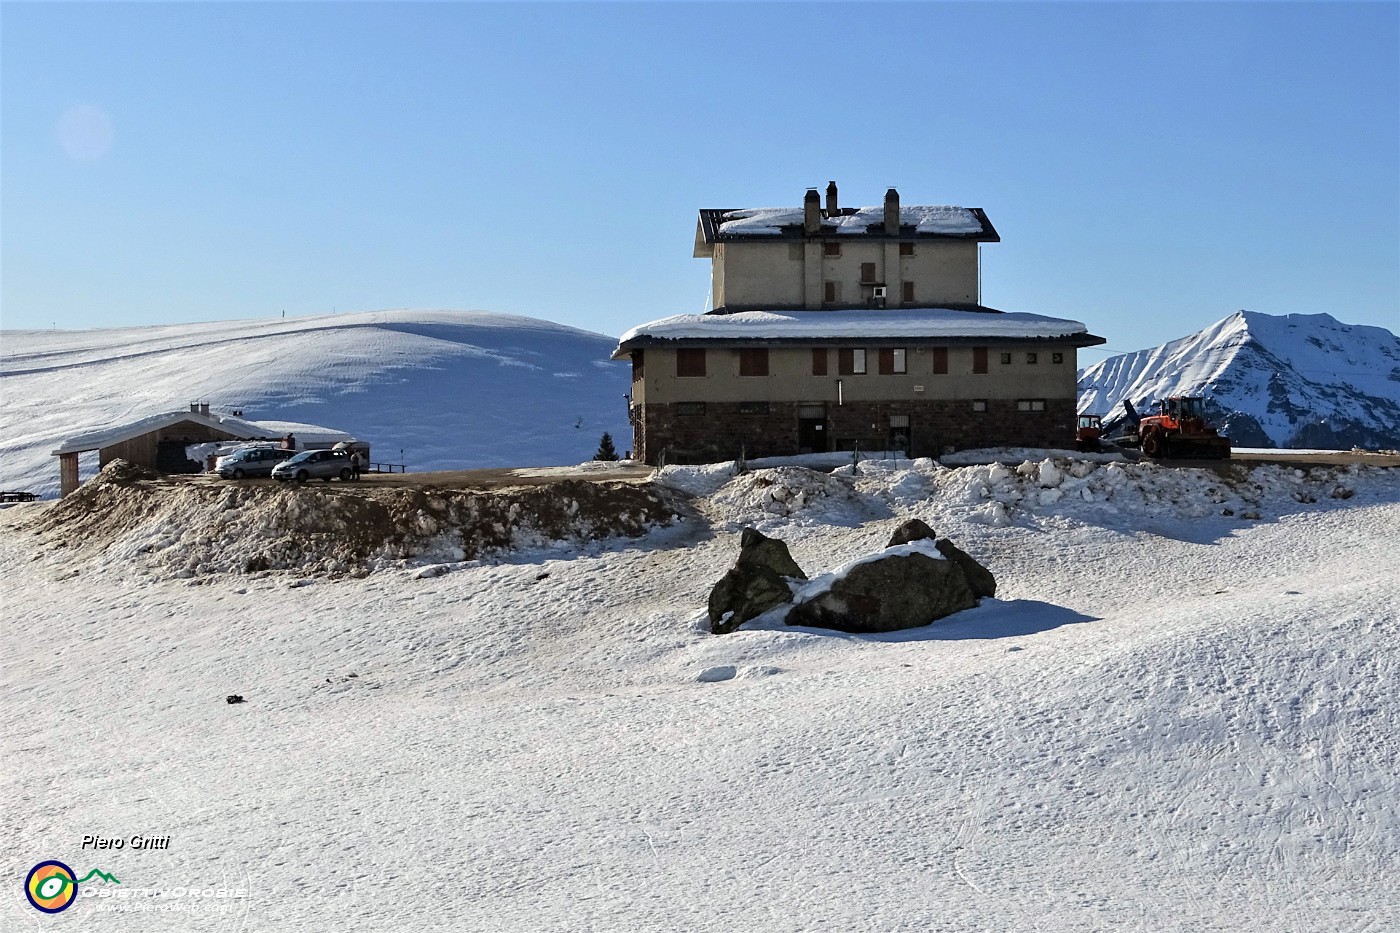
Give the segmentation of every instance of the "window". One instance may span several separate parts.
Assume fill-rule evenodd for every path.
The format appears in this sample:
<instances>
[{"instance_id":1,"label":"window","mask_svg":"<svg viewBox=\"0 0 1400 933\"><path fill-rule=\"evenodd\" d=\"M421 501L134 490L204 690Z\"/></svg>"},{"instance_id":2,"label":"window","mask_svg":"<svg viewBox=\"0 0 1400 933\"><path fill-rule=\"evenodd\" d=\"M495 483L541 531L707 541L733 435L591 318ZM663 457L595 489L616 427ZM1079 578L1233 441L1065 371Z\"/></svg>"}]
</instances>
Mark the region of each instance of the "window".
<instances>
[{"instance_id":1,"label":"window","mask_svg":"<svg viewBox=\"0 0 1400 933\"><path fill-rule=\"evenodd\" d=\"M760 401L756 402L743 402L739 403L739 413L743 415L764 415L768 414L769 408L769 403L765 401Z\"/></svg>"},{"instance_id":2,"label":"window","mask_svg":"<svg viewBox=\"0 0 1400 933\"><path fill-rule=\"evenodd\" d=\"M1029 365L1034 365L1038 363L1038 354L1035 352L1026 352L1026 363Z\"/></svg>"},{"instance_id":3,"label":"window","mask_svg":"<svg viewBox=\"0 0 1400 933\"><path fill-rule=\"evenodd\" d=\"M1041 412L1045 411L1046 403L1044 399L1021 399L1017 401L1017 408L1018 412Z\"/></svg>"},{"instance_id":4,"label":"window","mask_svg":"<svg viewBox=\"0 0 1400 933\"><path fill-rule=\"evenodd\" d=\"M944 347L936 347L932 349L932 362L934 374L948 374L948 349Z\"/></svg>"},{"instance_id":5,"label":"window","mask_svg":"<svg viewBox=\"0 0 1400 933\"><path fill-rule=\"evenodd\" d=\"M769 375L768 356L768 349L739 349L740 376L765 376Z\"/></svg>"},{"instance_id":6,"label":"window","mask_svg":"<svg viewBox=\"0 0 1400 933\"><path fill-rule=\"evenodd\" d=\"M905 348L884 348L879 351L879 373L883 375L902 374L907 373L907 356Z\"/></svg>"},{"instance_id":7,"label":"window","mask_svg":"<svg viewBox=\"0 0 1400 933\"><path fill-rule=\"evenodd\" d=\"M876 263L872 262L863 262L860 266L860 281L864 284L876 283Z\"/></svg>"},{"instance_id":8,"label":"window","mask_svg":"<svg viewBox=\"0 0 1400 933\"><path fill-rule=\"evenodd\" d=\"M839 301L840 291L839 282L827 281L824 284L824 290L823 301L827 303L834 303Z\"/></svg>"},{"instance_id":9,"label":"window","mask_svg":"<svg viewBox=\"0 0 1400 933\"><path fill-rule=\"evenodd\" d=\"M988 349L985 347L973 347L973 374L988 374Z\"/></svg>"},{"instance_id":10,"label":"window","mask_svg":"<svg viewBox=\"0 0 1400 933\"><path fill-rule=\"evenodd\" d=\"M866 374L866 351L862 348L843 348L838 350L838 373L842 375Z\"/></svg>"},{"instance_id":11,"label":"window","mask_svg":"<svg viewBox=\"0 0 1400 933\"><path fill-rule=\"evenodd\" d=\"M1000 353L1000 362L1004 365L1009 365L1012 361L1012 354L1008 352Z\"/></svg>"},{"instance_id":12,"label":"window","mask_svg":"<svg viewBox=\"0 0 1400 933\"><path fill-rule=\"evenodd\" d=\"M971 405L973 413L985 413L988 407L986 399L973 399Z\"/></svg>"},{"instance_id":13,"label":"window","mask_svg":"<svg viewBox=\"0 0 1400 933\"><path fill-rule=\"evenodd\" d=\"M680 349L676 351L677 377L704 377L706 373L706 351L702 349Z\"/></svg>"},{"instance_id":14,"label":"window","mask_svg":"<svg viewBox=\"0 0 1400 933\"><path fill-rule=\"evenodd\" d=\"M704 416L706 413L706 404L703 402L677 402L674 407L676 416Z\"/></svg>"},{"instance_id":15,"label":"window","mask_svg":"<svg viewBox=\"0 0 1400 933\"><path fill-rule=\"evenodd\" d=\"M910 242L901 242L899 245L899 256L914 256L914 244Z\"/></svg>"},{"instance_id":16,"label":"window","mask_svg":"<svg viewBox=\"0 0 1400 933\"><path fill-rule=\"evenodd\" d=\"M1062 364L1064 361L1064 354L1061 352L1056 352L1052 354L1052 364Z\"/></svg>"},{"instance_id":17,"label":"window","mask_svg":"<svg viewBox=\"0 0 1400 933\"><path fill-rule=\"evenodd\" d=\"M632 369L632 382L642 381L644 374L644 351L636 350L631 353Z\"/></svg>"},{"instance_id":18,"label":"window","mask_svg":"<svg viewBox=\"0 0 1400 933\"><path fill-rule=\"evenodd\" d=\"M829 257L839 257L841 254L841 244L838 242L828 242L823 242L823 255Z\"/></svg>"},{"instance_id":19,"label":"window","mask_svg":"<svg viewBox=\"0 0 1400 933\"><path fill-rule=\"evenodd\" d=\"M828 373L828 354L826 348L814 348L812 351L812 375L817 376L826 376Z\"/></svg>"},{"instance_id":20,"label":"window","mask_svg":"<svg viewBox=\"0 0 1400 933\"><path fill-rule=\"evenodd\" d=\"M904 304L913 304L915 301L914 286L915 282L905 281L902 284L902 292L901 299Z\"/></svg>"}]
</instances>

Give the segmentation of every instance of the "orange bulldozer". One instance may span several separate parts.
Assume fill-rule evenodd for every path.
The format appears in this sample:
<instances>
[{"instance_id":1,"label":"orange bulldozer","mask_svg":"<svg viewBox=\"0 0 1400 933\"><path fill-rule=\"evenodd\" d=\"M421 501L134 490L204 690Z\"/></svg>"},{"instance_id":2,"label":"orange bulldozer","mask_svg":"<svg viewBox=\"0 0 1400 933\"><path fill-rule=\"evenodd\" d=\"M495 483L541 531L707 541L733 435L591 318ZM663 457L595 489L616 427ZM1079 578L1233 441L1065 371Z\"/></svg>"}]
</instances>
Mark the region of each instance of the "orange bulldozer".
<instances>
[{"instance_id":1,"label":"orange bulldozer","mask_svg":"<svg viewBox=\"0 0 1400 933\"><path fill-rule=\"evenodd\" d=\"M1229 459L1231 452L1230 440L1207 423L1202 397L1174 396L1156 402L1154 413L1140 416L1129 400L1123 400L1130 421L1136 421L1138 442L1145 457L1157 459Z\"/></svg>"}]
</instances>

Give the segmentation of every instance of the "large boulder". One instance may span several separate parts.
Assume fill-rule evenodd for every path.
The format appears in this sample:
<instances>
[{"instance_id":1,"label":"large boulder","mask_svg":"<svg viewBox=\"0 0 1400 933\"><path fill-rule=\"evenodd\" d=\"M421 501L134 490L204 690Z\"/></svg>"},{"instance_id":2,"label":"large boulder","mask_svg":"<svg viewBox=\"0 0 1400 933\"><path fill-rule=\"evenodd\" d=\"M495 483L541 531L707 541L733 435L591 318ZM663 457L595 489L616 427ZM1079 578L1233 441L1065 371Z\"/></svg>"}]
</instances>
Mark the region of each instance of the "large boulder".
<instances>
[{"instance_id":1,"label":"large boulder","mask_svg":"<svg viewBox=\"0 0 1400 933\"><path fill-rule=\"evenodd\" d=\"M895 529L886 548L893 548L921 540L933 541L937 549L945 558L958 564L962 569L975 596L979 598L995 597L996 580L989 570L946 538L938 539L933 529L920 519L910 519Z\"/></svg>"},{"instance_id":2,"label":"large boulder","mask_svg":"<svg viewBox=\"0 0 1400 933\"><path fill-rule=\"evenodd\" d=\"M917 540L930 539L936 539L936 532L922 520L916 519L910 519L896 528L885 548L891 548L907 544Z\"/></svg>"},{"instance_id":3,"label":"large boulder","mask_svg":"<svg viewBox=\"0 0 1400 933\"><path fill-rule=\"evenodd\" d=\"M996 590L996 581L991 571L953 544L950 540L945 538L936 541L936 548L948 560L958 565L963 572L974 595L980 599L994 597Z\"/></svg>"},{"instance_id":4,"label":"large boulder","mask_svg":"<svg viewBox=\"0 0 1400 933\"><path fill-rule=\"evenodd\" d=\"M807 597L789 610L785 619L786 624L827 628L854 633L879 633L919 627L976 605L977 600L961 568L956 562L946 559L928 544L915 543L890 549L872 559L865 559L850 567L824 591Z\"/></svg>"},{"instance_id":5,"label":"large boulder","mask_svg":"<svg viewBox=\"0 0 1400 933\"><path fill-rule=\"evenodd\" d=\"M708 603L708 613L712 634L726 634L732 632L741 624L783 603L792 601L793 595L786 578L806 579L806 575L792 558L784 541L767 537L753 529L745 529L742 536L740 554L734 566L713 586Z\"/></svg>"},{"instance_id":6,"label":"large boulder","mask_svg":"<svg viewBox=\"0 0 1400 933\"><path fill-rule=\"evenodd\" d=\"M980 598L995 596L996 580L990 571L947 539L938 539L932 528L916 518L897 527L883 553L858 560L837 571L830 586L817 592L808 592L787 612L786 624L829 628L856 633L886 632L922 626L976 605Z\"/></svg>"},{"instance_id":7,"label":"large boulder","mask_svg":"<svg viewBox=\"0 0 1400 933\"><path fill-rule=\"evenodd\" d=\"M740 553L735 566L761 566L769 568L781 576L807 580L806 575L791 556L786 544L780 539L768 538L753 528L747 528L742 532Z\"/></svg>"}]
</instances>

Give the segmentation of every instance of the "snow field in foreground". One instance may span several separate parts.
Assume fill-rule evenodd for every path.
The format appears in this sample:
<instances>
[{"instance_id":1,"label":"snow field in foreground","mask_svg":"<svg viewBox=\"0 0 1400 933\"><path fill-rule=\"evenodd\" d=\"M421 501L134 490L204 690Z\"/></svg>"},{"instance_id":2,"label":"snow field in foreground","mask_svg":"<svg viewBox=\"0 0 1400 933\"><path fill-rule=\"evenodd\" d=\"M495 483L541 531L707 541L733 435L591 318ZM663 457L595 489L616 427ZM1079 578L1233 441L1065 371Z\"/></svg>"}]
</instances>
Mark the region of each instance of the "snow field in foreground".
<instances>
[{"instance_id":1,"label":"snow field in foreground","mask_svg":"<svg viewBox=\"0 0 1400 933\"><path fill-rule=\"evenodd\" d=\"M1255 470L1231 485L1214 472L1051 460L996 475L990 465L949 470L914 461L845 478L774 469L724 479L696 503L715 531L683 525L572 550L519 552L427 580L392 571L340 582L266 575L163 580L33 550L19 524L30 506L0 512L0 594L6 607L4 730L7 784L0 815L14 830L2 871L14 879L43 857L115 872L126 884L241 883L250 891L232 916L100 912L87 900L48 924L20 899L0 903L0 928L105 930L678 930L984 930L1386 930L1400 923L1396 754L1400 563L1392 543L1400 518L1400 475L1382 470ZM715 638L696 630L709 588L738 554L737 527L759 520L812 575L877 549L903 519L920 516L996 572L999 598L937 626L874 638L771 627ZM82 834L170 833L168 852L81 853ZM1260 511L1260 521L1219 514L1237 504ZM980 519L993 502L1006 508L1006 525Z\"/></svg>"}]
</instances>

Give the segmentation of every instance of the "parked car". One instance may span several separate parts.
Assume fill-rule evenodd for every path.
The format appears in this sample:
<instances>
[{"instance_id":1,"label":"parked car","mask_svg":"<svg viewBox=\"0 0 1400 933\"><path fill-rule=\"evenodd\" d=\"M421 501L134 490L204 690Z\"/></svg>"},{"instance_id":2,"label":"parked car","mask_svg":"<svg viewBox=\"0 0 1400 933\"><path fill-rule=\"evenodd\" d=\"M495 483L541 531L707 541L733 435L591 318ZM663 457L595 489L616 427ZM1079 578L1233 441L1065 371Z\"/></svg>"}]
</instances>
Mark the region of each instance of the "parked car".
<instances>
[{"instance_id":1,"label":"parked car","mask_svg":"<svg viewBox=\"0 0 1400 933\"><path fill-rule=\"evenodd\" d=\"M264 447L244 447L227 456L219 458L216 472L223 478L242 479L247 477L270 476L277 465L296 454L295 451L282 448Z\"/></svg>"},{"instance_id":2,"label":"parked car","mask_svg":"<svg viewBox=\"0 0 1400 933\"><path fill-rule=\"evenodd\" d=\"M336 477L348 481L352 476L349 451L342 450L311 450L301 452L274 467L271 474L275 480L305 482L311 478L320 478L327 482Z\"/></svg>"}]
</instances>

